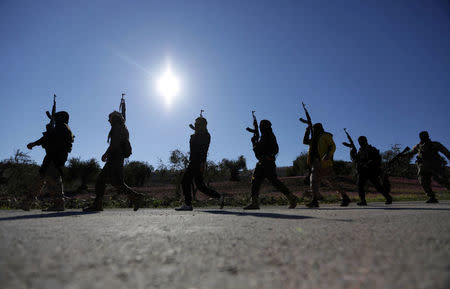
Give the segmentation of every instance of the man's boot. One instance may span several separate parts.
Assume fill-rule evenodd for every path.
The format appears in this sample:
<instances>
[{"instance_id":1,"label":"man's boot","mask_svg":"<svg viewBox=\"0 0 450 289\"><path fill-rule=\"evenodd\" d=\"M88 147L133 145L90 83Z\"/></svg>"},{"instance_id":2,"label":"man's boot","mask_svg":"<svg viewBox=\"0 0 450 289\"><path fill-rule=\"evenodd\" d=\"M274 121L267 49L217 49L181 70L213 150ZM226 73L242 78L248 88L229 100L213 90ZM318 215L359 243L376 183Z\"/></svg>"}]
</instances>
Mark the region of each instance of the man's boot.
<instances>
[{"instance_id":1,"label":"man's boot","mask_svg":"<svg viewBox=\"0 0 450 289\"><path fill-rule=\"evenodd\" d=\"M180 207L179 208L175 208L176 211L193 211L193 209L192 205L188 205L184 204Z\"/></svg>"},{"instance_id":2,"label":"man's boot","mask_svg":"<svg viewBox=\"0 0 450 289\"><path fill-rule=\"evenodd\" d=\"M359 206L367 206L367 203L365 199L361 199L361 201L356 204Z\"/></svg>"},{"instance_id":3,"label":"man's boot","mask_svg":"<svg viewBox=\"0 0 450 289\"><path fill-rule=\"evenodd\" d=\"M426 202L427 203L439 203L439 202L435 196L433 196L429 198Z\"/></svg>"},{"instance_id":4,"label":"man's boot","mask_svg":"<svg viewBox=\"0 0 450 289\"><path fill-rule=\"evenodd\" d=\"M393 199L391 195L390 194L386 194L385 197L386 199L385 204L387 205L392 204Z\"/></svg>"},{"instance_id":5,"label":"man's boot","mask_svg":"<svg viewBox=\"0 0 450 289\"><path fill-rule=\"evenodd\" d=\"M260 209L259 204L259 196L257 195L252 195L251 202L251 203L242 209L247 210L258 210Z\"/></svg>"},{"instance_id":6,"label":"man's boot","mask_svg":"<svg viewBox=\"0 0 450 289\"><path fill-rule=\"evenodd\" d=\"M84 208L83 207L83 212L92 212L103 211L103 205L102 200L99 200L96 198L92 205L88 207Z\"/></svg>"},{"instance_id":7,"label":"man's boot","mask_svg":"<svg viewBox=\"0 0 450 289\"><path fill-rule=\"evenodd\" d=\"M343 207L344 207L348 206L351 201L347 194L344 194L342 198L340 206Z\"/></svg>"}]
</instances>

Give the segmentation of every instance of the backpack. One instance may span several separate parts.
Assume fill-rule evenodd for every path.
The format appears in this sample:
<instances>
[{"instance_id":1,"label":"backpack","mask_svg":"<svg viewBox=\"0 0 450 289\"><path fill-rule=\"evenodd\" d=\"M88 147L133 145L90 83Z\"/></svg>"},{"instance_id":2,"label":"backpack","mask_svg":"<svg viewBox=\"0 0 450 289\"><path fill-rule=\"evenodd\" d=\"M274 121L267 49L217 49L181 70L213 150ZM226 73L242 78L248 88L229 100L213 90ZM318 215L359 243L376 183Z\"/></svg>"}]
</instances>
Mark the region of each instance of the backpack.
<instances>
[{"instance_id":1,"label":"backpack","mask_svg":"<svg viewBox=\"0 0 450 289\"><path fill-rule=\"evenodd\" d=\"M132 152L132 148L130 143L128 139L127 139L123 141L122 146L122 154L124 158L127 158L131 156Z\"/></svg>"}]
</instances>

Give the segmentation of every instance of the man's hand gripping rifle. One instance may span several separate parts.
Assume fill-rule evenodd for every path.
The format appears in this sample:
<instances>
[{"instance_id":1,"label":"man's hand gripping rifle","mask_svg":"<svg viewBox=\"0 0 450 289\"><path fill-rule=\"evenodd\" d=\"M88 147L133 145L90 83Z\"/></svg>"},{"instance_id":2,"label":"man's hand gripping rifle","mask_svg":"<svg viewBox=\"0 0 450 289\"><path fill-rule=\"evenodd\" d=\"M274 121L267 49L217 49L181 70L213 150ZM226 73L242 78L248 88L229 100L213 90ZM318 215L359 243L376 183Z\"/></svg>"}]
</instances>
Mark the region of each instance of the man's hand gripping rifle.
<instances>
[{"instance_id":1,"label":"man's hand gripping rifle","mask_svg":"<svg viewBox=\"0 0 450 289\"><path fill-rule=\"evenodd\" d=\"M253 137L251 139L252 143L254 144L259 141L259 137L260 137L259 133L259 129L257 120L255 115L255 111L252 111L253 121L253 126L254 128L247 127L246 130L252 133L253 133Z\"/></svg>"},{"instance_id":2,"label":"man's hand gripping rifle","mask_svg":"<svg viewBox=\"0 0 450 289\"><path fill-rule=\"evenodd\" d=\"M51 115L49 111L46 111L46 114L50 121L46 126L46 131L47 133L52 129L55 127L55 122L56 104L56 94L54 94L53 99L53 104L51 113Z\"/></svg>"},{"instance_id":3,"label":"man's hand gripping rifle","mask_svg":"<svg viewBox=\"0 0 450 289\"><path fill-rule=\"evenodd\" d=\"M46 114L50 121L46 126L46 131L42 133L44 138L49 136L49 135L55 127L55 123L56 103L56 96L54 93L53 100L53 104L51 113L48 111L46 111ZM39 140L35 142L32 142L28 144L27 143L27 148L31 150L34 146L38 145ZM49 143L45 142L41 144L44 149L47 149L48 144Z\"/></svg>"},{"instance_id":4,"label":"man's hand gripping rifle","mask_svg":"<svg viewBox=\"0 0 450 289\"><path fill-rule=\"evenodd\" d=\"M309 113L307 109L305 104L302 101L302 105L306 116L306 120L302 118L299 118L299 122L300 121L303 123L307 124L310 129L311 129L313 125L312 124L311 118Z\"/></svg>"},{"instance_id":5,"label":"man's hand gripping rifle","mask_svg":"<svg viewBox=\"0 0 450 289\"><path fill-rule=\"evenodd\" d=\"M351 137L347 131L345 127L344 130L346 134L348 141L349 142L343 142L342 144L347 147L351 148L351 150L357 151L356 147Z\"/></svg>"}]
</instances>

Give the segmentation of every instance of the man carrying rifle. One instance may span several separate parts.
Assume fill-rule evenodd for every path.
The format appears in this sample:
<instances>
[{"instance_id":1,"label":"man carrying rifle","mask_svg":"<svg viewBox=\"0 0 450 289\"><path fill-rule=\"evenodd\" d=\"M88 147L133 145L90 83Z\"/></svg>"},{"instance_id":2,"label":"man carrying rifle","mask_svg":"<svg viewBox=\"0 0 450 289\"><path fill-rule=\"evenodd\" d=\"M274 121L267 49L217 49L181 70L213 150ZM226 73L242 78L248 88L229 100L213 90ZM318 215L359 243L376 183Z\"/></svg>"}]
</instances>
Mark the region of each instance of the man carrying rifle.
<instances>
[{"instance_id":1,"label":"man carrying rifle","mask_svg":"<svg viewBox=\"0 0 450 289\"><path fill-rule=\"evenodd\" d=\"M439 203L431 187L431 177L442 186L450 190L450 176L443 160L439 153L444 154L449 161L450 159L450 153L448 149L439 142L430 141L429 135L427 131L423 131L419 133L420 143L416 145L408 152L403 155L406 157L411 157L417 154L416 162L418 170L418 179L429 199L425 203Z\"/></svg>"},{"instance_id":2,"label":"man carrying rifle","mask_svg":"<svg viewBox=\"0 0 450 289\"><path fill-rule=\"evenodd\" d=\"M47 111L47 115L50 119L50 123L47 124L46 131L40 139L27 145L27 148L31 150L34 146L41 146L45 149L46 153L39 171L39 179L32 187L30 192L25 198L22 204L21 208L26 211L30 210L32 204L41 191L44 185L46 186L52 196L52 205L43 211L64 211L64 199L62 177L62 170L68 157L68 153L72 151L72 145L74 137L68 125L69 119L69 114L65 111L56 112L56 102L54 97L54 102L51 116Z\"/></svg>"},{"instance_id":3,"label":"man carrying rifle","mask_svg":"<svg viewBox=\"0 0 450 289\"><path fill-rule=\"evenodd\" d=\"M254 130L246 129L254 133L254 135L251 139L253 146L253 150L258 161L255 168L252 178L251 197L251 203L244 208L244 210L252 210L259 209L259 188L266 177L272 184L272 185L284 194L288 200L289 204L288 208L292 209L296 207L298 200L296 196L292 194L289 190L278 178L276 172L276 166L275 162L279 149L276 138L272 130L271 122L267 120L261 120L260 125L261 137L259 137L259 131L257 122L254 114Z\"/></svg>"},{"instance_id":4,"label":"man carrying rifle","mask_svg":"<svg viewBox=\"0 0 450 289\"><path fill-rule=\"evenodd\" d=\"M96 197L92 205L83 209L86 212L92 212L103 211L103 198L107 182L114 186L117 190L128 195L132 202L134 211L138 210L144 195L135 191L125 184L123 171L124 167L124 159L130 157L132 150L129 140L129 133L125 123L124 115L118 111L114 111L109 114L109 121L111 125L111 129L108 135L109 146L105 153L102 155L101 159L105 164L96 181L95 188Z\"/></svg>"},{"instance_id":5,"label":"man carrying rifle","mask_svg":"<svg viewBox=\"0 0 450 289\"><path fill-rule=\"evenodd\" d=\"M325 132L321 123L317 123L313 125L305 104L303 104L307 119L300 118L301 122L308 124L303 140L304 144L309 146L307 161L308 165L311 167L310 186L313 195L313 199L305 206L312 208L319 207L319 202L318 202L320 195L319 190L321 181L325 181L332 188L339 192L342 198L341 202L341 206L348 206L350 199L343 189L338 185L333 168L333 156L336 148L332 134Z\"/></svg>"},{"instance_id":6,"label":"man carrying rifle","mask_svg":"<svg viewBox=\"0 0 450 289\"><path fill-rule=\"evenodd\" d=\"M381 157L378 149L368 144L367 138L364 136L359 136L358 141L360 148L358 151L346 129L344 129L348 137L349 143L342 143L351 149L350 154L352 161L356 164L358 192L361 201L356 204L362 206L366 206L367 204L365 197L365 185L369 180L378 191L384 196L386 200L385 204L392 204L392 198L385 186L382 185L380 181L381 171Z\"/></svg>"},{"instance_id":7,"label":"man carrying rifle","mask_svg":"<svg viewBox=\"0 0 450 289\"><path fill-rule=\"evenodd\" d=\"M202 110L200 116L195 120L195 124L189 126L196 132L190 136L190 151L189 164L182 178L182 186L184 197L184 203L181 207L174 209L178 211L193 211L192 202L192 181L194 180L196 187L205 194L213 198L218 199L220 208L222 209L224 205L224 195L206 186L203 176L205 170L207 155L210 143L210 135L207 129L207 120L202 115Z\"/></svg>"}]
</instances>

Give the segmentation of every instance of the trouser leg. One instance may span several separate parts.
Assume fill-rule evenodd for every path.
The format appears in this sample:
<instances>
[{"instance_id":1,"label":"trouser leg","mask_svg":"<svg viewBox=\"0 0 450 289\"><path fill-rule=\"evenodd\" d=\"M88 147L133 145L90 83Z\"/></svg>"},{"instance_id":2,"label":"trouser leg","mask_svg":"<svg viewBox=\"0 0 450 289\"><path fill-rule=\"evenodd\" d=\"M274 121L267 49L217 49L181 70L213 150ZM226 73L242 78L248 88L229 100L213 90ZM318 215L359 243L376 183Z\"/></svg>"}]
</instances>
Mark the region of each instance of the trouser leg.
<instances>
[{"instance_id":1,"label":"trouser leg","mask_svg":"<svg viewBox=\"0 0 450 289\"><path fill-rule=\"evenodd\" d=\"M358 175L358 178L357 182L359 198L360 198L361 202L366 202L365 196L366 194L365 190L365 186L367 179L364 175Z\"/></svg>"},{"instance_id":2,"label":"trouser leg","mask_svg":"<svg viewBox=\"0 0 450 289\"><path fill-rule=\"evenodd\" d=\"M374 186L378 192L379 192L384 196L386 200L390 200L392 198L389 193L386 189L381 183L380 181L380 177L376 175L370 177L370 181Z\"/></svg>"},{"instance_id":3,"label":"trouser leg","mask_svg":"<svg viewBox=\"0 0 450 289\"><path fill-rule=\"evenodd\" d=\"M199 172L194 178L196 187L203 193L208 196L214 198L218 199L221 195L219 193L212 189L206 186L205 182L204 184L203 174L202 174Z\"/></svg>"},{"instance_id":4,"label":"trouser leg","mask_svg":"<svg viewBox=\"0 0 450 289\"><path fill-rule=\"evenodd\" d=\"M182 187L184 198L185 205L192 206L192 193L191 193L193 174L189 167L185 172L182 179Z\"/></svg>"},{"instance_id":5,"label":"trouser leg","mask_svg":"<svg viewBox=\"0 0 450 289\"><path fill-rule=\"evenodd\" d=\"M286 196L291 196L291 192L290 191L284 183L279 180L277 176L272 176L268 178L269 180L275 188L281 192Z\"/></svg>"},{"instance_id":6,"label":"trouser leg","mask_svg":"<svg viewBox=\"0 0 450 289\"><path fill-rule=\"evenodd\" d=\"M47 179L46 183L53 200L54 204L58 206L63 206L64 204L63 181L62 183L61 169L56 167L53 163L51 163L48 170L46 179Z\"/></svg>"},{"instance_id":7,"label":"trouser leg","mask_svg":"<svg viewBox=\"0 0 450 289\"><path fill-rule=\"evenodd\" d=\"M103 201L103 199L106 187L106 179L105 170L104 168L97 178L95 186L95 194L96 192L95 204L102 205Z\"/></svg>"},{"instance_id":8,"label":"trouser leg","mask_svg":"<svg viewBox=\"0 0 450 289\"><path fill-rule=\"evenodd\" d=\"M262 183L264 179L265 178L256 177L252 177L251 195L252 201L257 201L259 198L259 191Z\"/></svg>"},{"instance_id":9,"label":"trouser leg","mask_svg":"<svg viewBox=\"0 0 450 289\"><path fill-rule=\"evenodd\" d=\"M313 199L318 200L319 198L320 193L319 192L321 179L321 175L320 160L317 159L312 162L311 168L310 181L310 187L313 197Z\"/></svg>"},{"instance_id":10,"label":"trouser leg","mask_svg":"<svg viewBox=\"0 0 450 289\"><path fill-rule=\"evenodd\" d=\"M419 182L424 190L424 191L429 198L434 198L435 196L434 192L432 191L431 182L431 174L427 173L420 173L418 177Z\"/></svg>"},{"instance_id":11,"label":"trouser leg","mask_svg":"<svg viewBox=\"0 0 450 289\"><path fill-rule=\"evenodd\" d=\"M120 183L122 184L117 184L113 185L119 192L124 193L133 198L140 196L142 196L142 194L137 192L132 189L127 185L124 183Z\"/></svg>"},{"instance_id":12,"label":"trouser leg","mask_svg":"<svg viewBox=\"0 0 450 289\"><path fill-rule=\"evenodd\" d=\"M265 178L264 167L260 162L258 162L253 173L252 178L251 194L252 202L258 202L259 198L259 191L262 184Z\"/></svg>"}]
</instances>

